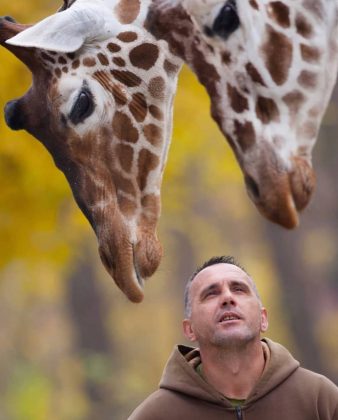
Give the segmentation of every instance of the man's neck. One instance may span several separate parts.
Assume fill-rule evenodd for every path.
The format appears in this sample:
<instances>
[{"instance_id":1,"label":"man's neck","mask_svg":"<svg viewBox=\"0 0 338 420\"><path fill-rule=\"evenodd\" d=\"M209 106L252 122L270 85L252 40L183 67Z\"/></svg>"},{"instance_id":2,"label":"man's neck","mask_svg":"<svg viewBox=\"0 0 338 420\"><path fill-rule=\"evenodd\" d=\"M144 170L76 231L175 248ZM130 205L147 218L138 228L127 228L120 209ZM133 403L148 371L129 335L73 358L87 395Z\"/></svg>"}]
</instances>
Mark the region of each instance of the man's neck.
<instances>
[{"instance_id":1,"label":"man's neck","mask_svg":"<svg viewBox=\"0 0 338 420\"><path fill-rule=\"evenodd\" d=\"M200 351L203 369L203 375L208 383L225 396L231 399L239 399L243 400L247 398L259 379L263 371L265 363L264 354L261 341L258 341L242 347L227 349L216 347L210 347L206 348L201 344Z\"/></svg>"}]
</instances>

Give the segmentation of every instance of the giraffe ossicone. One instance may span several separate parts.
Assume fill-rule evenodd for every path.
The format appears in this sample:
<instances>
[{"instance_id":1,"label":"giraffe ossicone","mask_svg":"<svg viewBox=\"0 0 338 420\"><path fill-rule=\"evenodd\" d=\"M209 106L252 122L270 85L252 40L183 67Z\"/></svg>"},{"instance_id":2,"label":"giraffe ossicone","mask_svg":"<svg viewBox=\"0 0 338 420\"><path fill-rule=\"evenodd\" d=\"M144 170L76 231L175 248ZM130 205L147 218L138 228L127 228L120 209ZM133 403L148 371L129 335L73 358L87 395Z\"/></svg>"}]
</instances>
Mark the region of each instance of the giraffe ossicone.
<instances>
[{"instance_id":1,"label":"giraffe ossicone","mask_svg":"<svg viewBox=\"0 0 338 420\"><path fill-rule=\"evenodd\" d=\"M173 96L176 90L177 76L183 62L187 62L210 95L212 115L232 147L242 169L249 194L261 213L271 220L287 227L294 227L298 222L298 213L308 202L315 184L311 164L311 152L324 111L334 84L337 65L337 7L335 2L300 0L269 1L239 0L66 0L59 12L32 26L19 25L9 18L0 20L0 43L27 65L33 73L33 86L24 96L7 104L5 114L8 125L14 129L25 129L42 142L52 155L57 166L65 174L79 206L91 224L98 238L100 257L117 284L130 300L137 302L143 299L143 279L153 274L160 262L162 251L156 235L156 226L160 212L160 188L171 136Z\"/></svg>"}]
</instances>

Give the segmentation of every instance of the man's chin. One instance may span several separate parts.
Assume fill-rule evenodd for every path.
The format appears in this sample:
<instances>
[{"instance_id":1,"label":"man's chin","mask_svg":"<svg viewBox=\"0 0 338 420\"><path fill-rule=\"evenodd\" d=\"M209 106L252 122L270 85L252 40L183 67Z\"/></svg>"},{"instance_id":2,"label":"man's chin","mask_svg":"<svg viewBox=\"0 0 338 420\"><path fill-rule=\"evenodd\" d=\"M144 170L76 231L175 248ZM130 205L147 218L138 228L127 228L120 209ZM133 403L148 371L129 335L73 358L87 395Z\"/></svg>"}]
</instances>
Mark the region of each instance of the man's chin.
<instances>
[{"instance_id":1,"label":"man's chin","mask_svg":"<svg viewBox=\"0 0 338 420\"><path fill-rule=\"evenodd\" d=\"M226 334L224 333L215 334L215 335L212 341L214 345L227 349L232 348L236 348L236 349L247 346L247 344L251 342L255 339L256 335L241 332L237 331L227 331Z\"/></svg>"}]
</instances>

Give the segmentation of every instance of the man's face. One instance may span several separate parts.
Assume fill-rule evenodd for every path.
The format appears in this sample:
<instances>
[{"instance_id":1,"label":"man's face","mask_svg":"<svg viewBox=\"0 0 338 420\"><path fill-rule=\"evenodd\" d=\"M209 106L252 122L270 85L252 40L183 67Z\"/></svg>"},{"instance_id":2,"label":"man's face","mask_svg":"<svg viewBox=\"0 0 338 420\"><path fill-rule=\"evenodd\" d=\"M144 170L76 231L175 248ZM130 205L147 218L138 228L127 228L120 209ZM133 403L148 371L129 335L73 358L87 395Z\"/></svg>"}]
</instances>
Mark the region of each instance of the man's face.
<instances>
[{"instance_id":1,"label":"man's face","mask_svg":"<svg viewBox=\"0 0 338 420\"><path fill-rule=\"evenodd\" d=\"M260 339L260 333L266 331L268 326L266 310L262 306L255 292L252 279L243 271L235 265L221 263L206 268L199 273L192 282L190 291L191 307L191 313L190 318L183 321L184 334L191 341L197 341L200 346L211 346L230 347L244 345L249 342Z\"/></svg>"}]
</instances>

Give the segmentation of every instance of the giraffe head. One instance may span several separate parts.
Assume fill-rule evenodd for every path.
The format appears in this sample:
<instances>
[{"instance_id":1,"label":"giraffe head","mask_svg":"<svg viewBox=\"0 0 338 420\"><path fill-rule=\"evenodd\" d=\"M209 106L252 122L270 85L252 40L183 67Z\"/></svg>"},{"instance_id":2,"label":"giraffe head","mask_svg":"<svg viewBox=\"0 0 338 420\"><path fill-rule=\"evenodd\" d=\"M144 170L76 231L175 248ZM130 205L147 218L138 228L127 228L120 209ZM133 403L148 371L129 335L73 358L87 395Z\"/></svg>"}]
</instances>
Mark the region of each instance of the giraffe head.
<instances>
[{"instance_id":1,"label":"giraffe head","mask_svg":"<svg viewBox=\"0 0 338 420\"><path fill-rule=\"evenodd\" d=\"M317 0L153 0L147 24L148 29L159 39L166 39L174 52L186 61L207 89L211 102L212 115L227 138L241 166L249 195L261 213L271 220L289 228L298 225L298 212L306 206L314 189L315 180L311 163L311 153L325 109L335 82L337 69L337 3Z\"/></svg>"},{"instance_id":2,"label":"giraffe head","mask_svg":"<svg viewBox=\"0 0 338 420\"><path fill-rule=\"evenodd\" d=\"M67 1L59 12L30 27L17 24L10 18L2 18L0 25L0 43L14 54L29 67L33 76L32 88L23 96L8 103L5 109L6 123L13 129L25 129L43 143L51 154L57 166L66 176L78 205L91 224L98 238L100 256L105 266L117 284L131 301L139 302L143 297L143 280L153 274L159 264L161 256L161 247L156 235L156 226L160 211L160 187L171 131L172 102L176 87L177 74L181 61L169 53L166 42L159 42L140 25L134 23L145 14L144 7L127 13L124 17L129 20L128 25L119 22L115 12L119 5L116 1L88 0Z\"/></svg>"}]
</instances>

